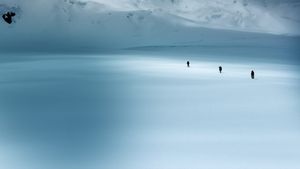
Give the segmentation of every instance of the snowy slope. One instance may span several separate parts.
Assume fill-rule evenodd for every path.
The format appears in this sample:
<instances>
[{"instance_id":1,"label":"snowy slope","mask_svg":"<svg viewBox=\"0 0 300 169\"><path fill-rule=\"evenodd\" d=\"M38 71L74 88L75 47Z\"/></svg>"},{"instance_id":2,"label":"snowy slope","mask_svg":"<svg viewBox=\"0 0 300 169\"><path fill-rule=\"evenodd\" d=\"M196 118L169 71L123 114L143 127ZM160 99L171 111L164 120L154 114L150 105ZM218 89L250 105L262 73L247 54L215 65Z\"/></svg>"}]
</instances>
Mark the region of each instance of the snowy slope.
<instances>
[{"instance_id":1,"label":"snowy slope","mask_svg":"<svg viewBox=\"0 0 300 169\"><path fill-rule=\"evenodd\" d=\"M158 1L144 0L138 0L134 1L124 0L122 2L115 0L110 1L102 0L94 0L104 6L109 6L112 10L121 11L149 10L162 17L170 15L177 21L183 24L216 28L221 29L229 29L247 31L263 32L281 34L298 34L297 27L294 26L299 26L299 21L297 17L299 13L299 7L300 3L296 1L266 1L230 0L217 0L213 1L209 0L162 0Z\"/></svg>"},{"instance_id":2,"label":"snowy slope","mask_svg":"<svg viewBox=\"0 0 300 169\"><path fill-rule=\"evenodd\" d=\"M58 0L45 3L42 1L37 3L32 0L28 2L20 2L18 1L14 4L26 4L32 10L36 10L36 8L49 8L53 7L57 8L53 12L60 17L63 15L61 9L70 16L76 13L86 12L92 14L109 11L114 12L123 12L148 11L158 16L166 19L166 21L174 21L182 24L222 29L229 29L245 31L251 31L267 33L286 34L299 34L298 28L299 24L298 13L299 15L300 2L296 1L274 1L260 0L256 1L242 0L213 0L162 0L158 1L144 0L113 0L109 1L105 0ZM9 4L13 4L11 1ZM88 19L86 20L93 21Z\"/></svg>"},{"instance_id":3,"label":"snowy slope","mask_svg":"<svg viewBox=\"0 0 300 169\"><path fill-rule=\"evenodd\" d=\"M200 41L204 42L213 40L216 42L221 41L225 41L231 37L236 37L241 39L256 36L255 34L248 34L245 32L256 32L262 34L268 33L286 35L299 35L299 21L298 17L299 2L295 1L214 1L203 0L201 1L191 0L174 1L126 0L118 1L114 0L110 1L103 0L91 1L67 0L58 0L52 1L40 0L20 1L21 0L10 1L6 0L1 3L1 11L2 13L9 9L18 9L17 16L15 19L15 24L9 25L2 21L0 23L0 31L5 33L1 35L4 40L0 42L2 51L42 50L46 51L65 50L91 50L100 49L123 48L139 46L160 45L169 45L175 43L182 43ZM231 31L222 31L226 29Z\"/></svg>"}]
</instances>

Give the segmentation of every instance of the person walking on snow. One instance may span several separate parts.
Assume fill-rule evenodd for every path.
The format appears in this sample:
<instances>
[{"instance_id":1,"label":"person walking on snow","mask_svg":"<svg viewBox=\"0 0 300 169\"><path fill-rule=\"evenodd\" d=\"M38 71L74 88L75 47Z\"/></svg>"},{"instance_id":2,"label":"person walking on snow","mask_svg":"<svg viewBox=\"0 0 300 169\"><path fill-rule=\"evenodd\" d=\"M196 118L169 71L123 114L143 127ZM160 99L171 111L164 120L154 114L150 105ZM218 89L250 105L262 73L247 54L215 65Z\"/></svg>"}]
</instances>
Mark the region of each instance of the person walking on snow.
<instances>
[{"instance_id":1,"label":"person walking on snow","mask_svg":"<svg viewBox=\"0 0 300 169\"><path fill-rule=\"evenodd\" d=\"M251 78L254 79L255 78L255 74L253 70L251 72Z\"/></svg>"}]
</instances>

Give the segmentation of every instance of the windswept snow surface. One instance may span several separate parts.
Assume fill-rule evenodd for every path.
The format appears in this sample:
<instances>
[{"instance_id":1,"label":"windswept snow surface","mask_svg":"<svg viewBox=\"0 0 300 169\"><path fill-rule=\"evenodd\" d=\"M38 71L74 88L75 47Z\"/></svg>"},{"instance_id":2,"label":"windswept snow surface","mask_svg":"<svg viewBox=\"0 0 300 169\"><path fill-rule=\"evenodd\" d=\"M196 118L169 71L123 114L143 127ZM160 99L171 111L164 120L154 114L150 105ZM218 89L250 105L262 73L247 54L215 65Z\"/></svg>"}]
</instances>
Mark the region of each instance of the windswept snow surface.
<instances>
[{"instance_id":1,"label":"windswept snow surface","mask_svg":"<svg viewBox=\"0 0 300 169\"><path fill-rule=\"evenodd\" d=\"M299 169L300 147L299 66L291 64L274 62L251 62L235 59L235 62L217 59L223 57L187 56L179 57L180 53L172 53L178 57L171 57L164 52L130 51L112 54L92 55L36 55L32 54L24 55L1 55L0 74L0 164L1 168L34 169L49 169L53 168L66 169L153 169L180 169L184 168L195 169L203 168L214 169L238 169L242 168L257 169ZM252 68L256 73L256 80L249 79ZM218 65L223 65L223 73L219 74ZM191 67L186 67L185 61L190 59Z\"/></svg>"}]
</instances>

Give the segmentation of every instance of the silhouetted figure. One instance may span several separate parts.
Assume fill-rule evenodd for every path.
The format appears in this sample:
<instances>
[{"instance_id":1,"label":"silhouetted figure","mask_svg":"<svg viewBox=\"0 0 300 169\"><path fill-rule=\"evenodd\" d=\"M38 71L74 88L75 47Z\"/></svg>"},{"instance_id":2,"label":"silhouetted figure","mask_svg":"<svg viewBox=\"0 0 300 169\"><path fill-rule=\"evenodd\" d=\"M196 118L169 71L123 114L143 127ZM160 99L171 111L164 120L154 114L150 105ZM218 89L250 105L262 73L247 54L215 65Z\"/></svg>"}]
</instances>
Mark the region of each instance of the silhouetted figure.
<instances>
[{"instance_id":1,"label":"silhouetted figure","mask_svg":"<svg viewBox=\"0 0 300 169\"><path fill-rule=\"evenodd\" d=\"M187 61L187 67L190 67L190 63L191 62Z\"/></svg>"},{"instance_id":2,"label":"silhouetted figure","mask_svg":"<svg viewBox=\"0 0 300 169\"><path fill-rule=\"evenodd\" d=\"M9 24L13 23L12 22L12 16L13 18L16 14L13 12L7 12L7 13L2 15L2 18Z\"/></svg>"},{"instance_id":3,"label":"silhouetted figure","mask_svg":"<svg viewBox=\"0 0 300 169\"><path fill-rule=\"evenodd\" d=\"M255 78L255 74L253 70L251 72L251 78L254 79Z\"/></svg>"},{"instance_id":4,"label":"silhouetted figure","mask_svg":"<svg viewBox=\"0 0 300 169\"><path fill-rule=\"evenodd\" d=\"M219 66L219 72L222 73L222 66Z\"/></svg>"}]
</instances>

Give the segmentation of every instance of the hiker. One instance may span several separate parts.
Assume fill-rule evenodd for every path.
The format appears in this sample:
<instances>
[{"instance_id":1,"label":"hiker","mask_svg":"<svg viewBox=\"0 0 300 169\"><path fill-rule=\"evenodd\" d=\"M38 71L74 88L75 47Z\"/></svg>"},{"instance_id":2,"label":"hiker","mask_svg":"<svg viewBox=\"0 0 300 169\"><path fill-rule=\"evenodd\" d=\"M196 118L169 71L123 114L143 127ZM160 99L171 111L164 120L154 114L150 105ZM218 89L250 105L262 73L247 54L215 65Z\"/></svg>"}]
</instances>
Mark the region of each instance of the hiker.
<instances>
[{"instance_id":1,"label":"hiker","mask_svg":"<svg viewBox=\"0 0 300 169\"><path fill-rule=\"evenodd\" d=\"M191 62L187 61L187 67L190 67L190 63Z\"/></svg>"},{"instance_id":2,"label":"hiker","mask_svg":"<svg viewBox=\"0 0 300 169\"><path fill-rule=\"evenodd\" d=\"M219 72L222 73L222 66L219 66Z\"/></svg>"},{"instance_id":3,"label":"hiker","mask_svg":"<svg viewBox=\"0 0 300 169\"><path fill-rule=\"evenodd\" d=\"M4 20L5 21L9 24L13 23L12 22L12 16L13 18L16 14L13 12L7 12L7 13L2 15L2 17Z\"/></svg>"},{"instance_id":4,"label":"hiker","mask_svg":"<svg viewBox=\"0 0 300 169\"><path fill-rule=\"evenodd\" d=\"M255 78L255 74L253 70L251 72L251 78L254 79Z\"/></svg>"}]
</instances>

